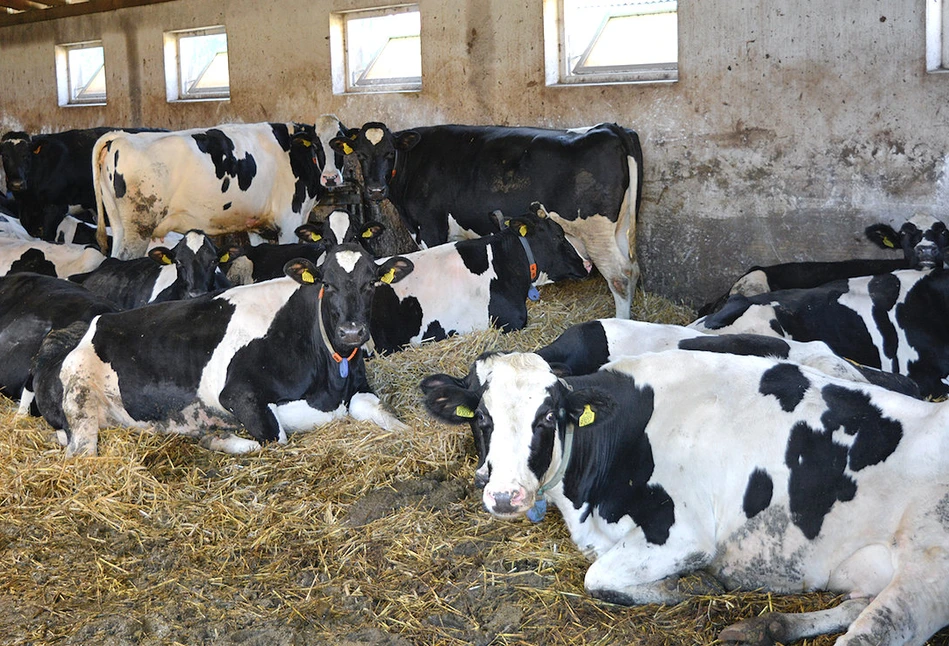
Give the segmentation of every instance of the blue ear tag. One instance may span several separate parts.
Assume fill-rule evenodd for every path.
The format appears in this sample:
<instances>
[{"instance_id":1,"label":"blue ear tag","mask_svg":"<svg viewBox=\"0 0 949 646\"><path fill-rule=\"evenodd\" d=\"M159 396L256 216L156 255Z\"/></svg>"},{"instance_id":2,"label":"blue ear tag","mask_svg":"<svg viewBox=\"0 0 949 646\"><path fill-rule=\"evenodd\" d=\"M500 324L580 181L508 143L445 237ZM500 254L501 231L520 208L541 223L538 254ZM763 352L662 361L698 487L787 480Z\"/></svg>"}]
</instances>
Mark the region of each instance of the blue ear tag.
<instances>
[{"instance_id":1,"label":"blue ear tag","mask_svg":"<svg viewBox=\"0 0 949 646\"><path fill-rule=\"evenodd\" d=\"M529 290L527 296L529 300L534 301L540 301L540 296L539 291L536 286L532 285Z\"/></svg>"},{"instance_id":2,"label":"blue ear tag","mask_svg":"<svg viewBox=\"0 0 949 646\"><path fill-rule=\"evenodd\" d=\"M526 512L526 517L534 524L540 523L544 519L547 508L547 501L543 498L539 498L535 503L533 507Z\"/></svg>"},{"instance_id":3,"label":"blue ear tag","mask_svg":"<svg viewBox=\"0 0 949 646\"><path fill-rule=\"evenodd\" d=\"M343 357L339 363L339 371L340 377L344 378L348 377L349 373L349 360Z\"/></svg>"}]
</instances>

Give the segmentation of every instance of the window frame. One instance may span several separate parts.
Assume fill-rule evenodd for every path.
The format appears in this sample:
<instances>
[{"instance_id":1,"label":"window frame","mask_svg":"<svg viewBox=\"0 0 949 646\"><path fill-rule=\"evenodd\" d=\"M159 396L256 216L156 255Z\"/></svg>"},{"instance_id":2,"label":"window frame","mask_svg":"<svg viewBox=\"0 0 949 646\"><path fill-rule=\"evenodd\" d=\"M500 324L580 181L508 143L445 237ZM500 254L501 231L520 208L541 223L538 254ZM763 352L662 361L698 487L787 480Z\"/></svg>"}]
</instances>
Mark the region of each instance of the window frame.
<instances>
[{"instance_id":1,"label":"window frame","mask_svg":"<svg viewBox=\"0 0 949 646\"><path fill-rule=\"evenodd\" d=\"M421 11L418 3L401 3L375 8L330 12L330 37L332 81L333 93L337 95L350 94L399 93L414 93L421 92L423 84L423 75L416 77L391 77L384 79L365 79L363 83L355 83L351 80L352 74L349 50L349 31L347 27L348 20L390 16L411 13L419 14L419 37L421 49ZM371 69L372 63L365 70Z\"/></svg>"},{"instance_id":2,"label":"window frame","mask_svg":"<svg viewBox=\"0 0 949 646\"><path fill-rule=\"evenodd\" d=\"M184 38L223 35L227 41L226 29L224 25L214 25L206 27L169 31L163 33L165 66L166 98L169 103L180 102L229 101L230 95L229 62L228 66L228 85L225 91L188 91L183 88L183 76L180 49L180 40ZM228 43L225 53L229 51Z\"/></svg>"},{"instance_id":3,"label":"window frame","mask_svg":"<svg viewBox=\"0 0 949 646\"><path fill-rule=\"evenodd\" d=\"M614 84L668 83L677 82L679 59L678 35L680 28L678 17L678 2L676 2L677 46L676 61L672 63L649 63L602 69L594 69L581 73L576 73L568 68L569 58L566 45L566 36L567 28L564 18L564 0L543 0L545 75L546 85L568 87ZM588 43L581 56L581 60L587 55L595 42L595 38Z\"/></svg>"},{"instance_id":4,"label":"window frame","mask_svg":"<svg viewBox=\"0 0 949 646\"><path fill-rule=\"evenodd\" d=\"M949 72L949 35L949 13L945 9L944 0L926 0L926 72L939 74Z\"/></svg>"},{"instance_id":5,"label":"window frame","mask_svg":"<svg viewBox=\"0 0 949 646\"><path fill-rule=\"evenodd\" d=\"M96 48L101 49L103 54L102 73L105 74L105 51L102 39L55 45L54 51L55 59L57 94L58 106L63 107L82 107L107 105L107 78L106 80L106 92L101 95L92 96L84 99L73 97L73 83L74 73L69 62L69 55L71 51ZM90 82L96 76L90 77Z\"/></svg>"}]
</instances>

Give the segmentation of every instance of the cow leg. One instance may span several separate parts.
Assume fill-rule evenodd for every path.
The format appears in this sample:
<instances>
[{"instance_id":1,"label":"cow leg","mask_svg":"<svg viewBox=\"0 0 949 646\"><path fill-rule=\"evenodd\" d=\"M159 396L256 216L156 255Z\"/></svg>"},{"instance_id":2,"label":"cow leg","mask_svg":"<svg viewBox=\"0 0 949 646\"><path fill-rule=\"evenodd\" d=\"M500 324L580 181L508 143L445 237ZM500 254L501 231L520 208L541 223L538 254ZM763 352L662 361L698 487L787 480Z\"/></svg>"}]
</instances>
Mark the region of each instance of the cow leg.
<instances>
[{"instance_id":1,"label":"cow leg","mask_svg":"<svg viewBox=\"0 0 949 646\"><path fill-rule=\"evenodd\" d=\"M356 393L351 399L349 406L350 413L353 418L360 421L371 421L385 430L396 431L405 431L409 428L385 409L378 397L372 393Z\"/></svg>"},{"instance_id":2,"label":"cow leg","mask_svg":"<svg viewBox=\"0 0 949 646\"><path fill-rule=\"evenodd\" d=\"M272 410L253 393L249 385L245 387L237 387L229 385L221 392L220 399L221 405L235 416L257 442L263 443L281 440L286 442L286 435Z\"/></svg>"},{"instance_id":3,"label":"cow leg","mask_svg":"<svg viewBox=\"0 0 949 646\"><path fill-rule=\"evenodd\" d=\"M726 642L737 642L754 646L773 646L777 643L790 643L803 639L821 635L842 632L847 629L867 606L870 598L860 598L846 601L836 607L827 610L803 613L782 613L772 612L734 624L724 629L719 635L719 640Z\"/></svg>"},{"instance_id":4,"label":"cow leg","mask_svg":"<svg viewBox=\"0 0 949 646\"><path fill-rule=\"evenodd\" d=\"M257 441L241 438L229 432L221 432L204 435L199 441L199 446L209 450L231 454L243 454L259 450L262 446Z\"/></svg>"}]
</instances>

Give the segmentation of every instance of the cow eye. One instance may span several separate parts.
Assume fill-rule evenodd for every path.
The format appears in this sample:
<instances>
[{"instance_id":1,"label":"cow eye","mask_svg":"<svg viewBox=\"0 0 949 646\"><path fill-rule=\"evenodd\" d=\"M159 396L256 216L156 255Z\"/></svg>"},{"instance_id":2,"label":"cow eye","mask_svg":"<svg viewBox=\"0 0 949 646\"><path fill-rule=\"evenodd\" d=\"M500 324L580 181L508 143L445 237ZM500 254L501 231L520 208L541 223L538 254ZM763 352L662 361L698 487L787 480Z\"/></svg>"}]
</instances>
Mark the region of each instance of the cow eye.
<instances>
[{"instance_id":1,"label":"cow eye","mask_svg":"<svg viewBox=\"0 0 949 646\"><path fill-rule=\"evenodd\" d=\"M556 424L556 417L555 412L552 410L546 413L543 419L544 425L555 426Z\"/></svg>"}]
</instances>

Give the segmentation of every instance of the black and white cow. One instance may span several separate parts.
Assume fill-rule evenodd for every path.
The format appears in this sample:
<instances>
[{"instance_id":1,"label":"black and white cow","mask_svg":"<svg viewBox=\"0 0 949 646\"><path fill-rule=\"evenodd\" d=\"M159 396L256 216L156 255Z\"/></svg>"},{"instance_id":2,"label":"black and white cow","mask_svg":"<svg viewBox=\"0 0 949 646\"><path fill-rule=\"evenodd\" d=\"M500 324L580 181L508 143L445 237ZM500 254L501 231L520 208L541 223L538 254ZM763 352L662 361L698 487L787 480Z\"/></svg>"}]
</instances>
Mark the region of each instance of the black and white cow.
<instances>
[{"instance_id":1,"label":"black and white cow","mask_svg":"<svg viewBox=\"0 0 949 646\"><path fill-rule=\"evenodd\" d=\"M97 267L105 260L105 256L95 248L69 244L57 244L41 240L24 240L12 238L0 238L0 276L25 271L63 278L76 274L90 271Z\"/></svg>"},{"instance_id":2,"label":"black and white cow","mask_svg":"<svg viewBox=\"0 0 949 646\"><path fill-rule=\"evenodd\" d=\"M515 127L446 125L416 128L392 133L383 123L371 122L329 143L335 149L358 157L369 199L389 198L419 245L425 248L458 238L485 235L497 230L489 215L493 210L515 214L532 201L542 202L561 225L579 252L596 266L607 281L615 300L617 317L628 318L639 270L636 258L636 223L641 197L643 170L641 149L637 132L614 124L600 124L590 128L563 130Z\"/></svg>"},{"instance_id":3,"label":"black and white cow","mask_svg":"<svg viewBox=\"0 0 949 646\"><path fill-rule=\"evenodd\" d=\"M876 275L904 269L929 269L944 266L946 249L949 245L949 231L943 222L925 214L917 214L897 231L888 224L881 223L869 226L865 231L867 238L883 249L901 249L904 255L904 259L856 259L826 262L793 262L767 266L756 266L751 268L736 281L728 292L712 302L701 307L698 312L701 317L718 311L731 295L740 294L748 296L786 289L803 289L816 287L835 280L855 277Z\"/></svg>"},{"instance_id":4,"label":"black and white cow","mask_svg":"<svg viewBox=\"0 0 949 646\"><path fill-rule=\"evenodd\" d=\"M476 383L465 389L448 376L431 376L426 407L448 423L469 423L483 435L487 458L476 473L487 511L500 518L541 517L548 499L558 507L575 544L594 561L585 575L585 589L595 597L620 604L678 603L691 594L677 584L681 575L704 571L703 592L762 588L783 594L822 589L852 594L852 599L831 610L807 614L762 615L723 630L720 639L760 644L787 643L826 632L846 631L837 646L919 646L949 621L948 522L949 408L867 385L838 380L796 364L754 357L673 350L622 359L591 375L559 379L537 354L492 355L480 358L472 368Z\"/></svg>"},{"instance_id":5,"label":"black and white cow","mask_svg":"<svg viewBox=\"0 0 949 646\"><path fill-rule=\"evenodd\" d=\"M562 228L537 205L538 211L507 219L501 231L480 238L449 243L405 255L415 266L413 273L400 283L380 286L374 296L371 323L371 331L375 349L383 353L395 352L408 344L416 344L495 326L506 332L523 328L527 322L527 298L539 298L535 285L553 281L587 277L588 272L584 261L566 239Z\"/></svg>"},{"instance_id":6,"label":"black and white cow","mask_svg":"<svg viewBox=\"0 0 949 646\"><path fill-rule=\"evenodd\" d=\"M0 279L0 355L3 359L0 363L0 393L12 398L19 398L29 379L31 363L44 338L51 330L62 328L77 321L89 322L95 315L115 311L115 307L108 301L79 286L61 279L33 273L16 273Z\"/></svg>"},{"instance_id":7,"label":"black and white cow","mask_svg":"<svg viewBox=\"0 0 949 646\"><path fill-rule=\"evenodd\" d=\"M347 414L391 429L402 427L369 389L360 347L369 339L369 313L374 286L381 280L395 283L411 271L411 262L397 256L378 266L359 245L343 245L329 252L320 269L305 260L289 262L286 277L186 300L156 304L95 318L87 330L42 346L37 358L34 379L37 406L50 424L67 432L67 455L96 454L99 428L120 425L200 436L205 446L230 452L254 451L261 442L285 441L287 433L307 430ZM244 427L254 440L210 435L215 428L228 431Z\"/></svg>"},{"instance_id":8,"label":"black and white cow","mask_svg":"<svg viewBox=\"0 0 949 646\"><path fill-rule=\"evenodd\" d=\"M697 320L689 325L697 330L719 334L752 333L784 337L802 341L821 340L840 356L864 365L907 376L917 383L924 397L941 397L949 394L949 332L944 324L949 318L949 271L942 269L928 271L904 270L879 275L836 281L809 290L785 290L749 297L738 295L731 297L720 311Z\"/></svg>"},{"instance_id":9,"label":"black and white cow","mask_svg":"<svg viewBox=\"0 0 949 646\"><path fill-rule=\"evenodd\" d=\"M93 171L98 213L106 213L113 232L112 256L124 259L143 256L151 238L163 238L168 232L201 229L211 236L244 231L275 235L279 243L294 242L294 229L305 222L311 208L325 192L320 175L327 159L321 141L313 126L290 123L260 123L256 124L228 124L209 129L196 129L165 133L113 134L100 138L93 150ZM100 246L104 246L106 218L98 218Z\"/></svg>"},{"instance_id":10,"label":"black and white cow","mask_svg":"<svg viewBox=\"0 0 949 646\"><path fill-rule=\"evenodd\" d=\"M232 286L218 265L218 252L212 241L200 231L193 230L186 233L172 249L162 246L151 248L147 257L127 260L108 258L92 272L70 276L70 280L80 284L88 290L108 300L121 310L133 309L151 303L190 298Z\"/></svg>"},{"instance_id":11,"label":"black and white cow","mask_svg":"<svg viewBox=\"0 0 949 646\"><path fill-rule=\"evenodd\" d=\"M14 214L0 207L0 239L6 240L11 239L26 241L36 240L28 233Z\"/></svg>"},{"instance_id":12,"label":"black and white cow","mask_svg":"<svg viewBox=\"0 0 949 646\"><path fill-rule=\"evenodd\" d=\"M918 385L908 377L855 364L835 354L827 344L821 341L806 342L755 334L708 334L688 327L612 318L584 322L569 327L551 343L535 351L562 375L576 375L593 373L607 363L624 357L673 349L714 352L775 358L808 366L832 376L858 382L871 383L917 398L921 397Z\"/></svg>"},{"instance_id":13,"label":"black and white cow","mask_svg":"<svg viewBox=\"0 0 949 646\"><path fill-rule=\"evenodd\" d=\"M7 187L13 194L19 206L21 222L32 236L53 241L59 223L72 205L95 210L96 204L92 179L92 152L95 142L105 134L120 129L109 127L87 128L56 133L31 135L17 131L6 132L0 139L0 152L7 181ZM149 129L126 129L127 132L149 132Z\"/></svg>"}]
</instances>

